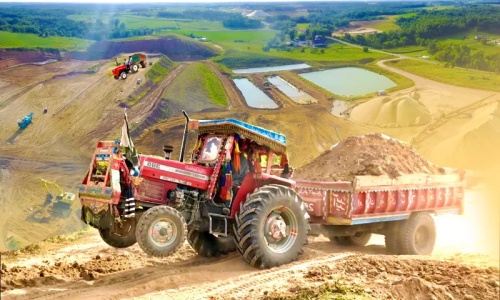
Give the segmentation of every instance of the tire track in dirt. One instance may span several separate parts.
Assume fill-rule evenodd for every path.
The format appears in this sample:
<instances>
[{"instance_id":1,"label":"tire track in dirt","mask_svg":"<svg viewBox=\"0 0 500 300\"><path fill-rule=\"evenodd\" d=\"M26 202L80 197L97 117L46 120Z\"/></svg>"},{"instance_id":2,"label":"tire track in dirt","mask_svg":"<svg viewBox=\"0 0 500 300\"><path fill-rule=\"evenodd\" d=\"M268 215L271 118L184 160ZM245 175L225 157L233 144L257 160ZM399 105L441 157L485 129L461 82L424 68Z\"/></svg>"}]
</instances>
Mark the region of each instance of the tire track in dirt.
<instances>
[{"instance_id":1,"label":"tire track in dirt","mask_svg":"<svg viewBox=\"0 0 500 300\"><path fill-rule=\"evenodd\" d=\"M251 273L199 285L193 285L186 288L181 288L175 291L168 291L148 295L149 298L138 298L141 299L188 299L192 300L203 299L207 299L218 296L223 299L227 298L238 299L252 299L255 295L254 291L264 292L267 289L272 289L274 285L295 280L299 280L307 269L313 267L326 265L334 261L342 259L352 255L352 253L329 255L324 257L306 261L293 263L285 266Z\"/></svg>"}]
</instances>

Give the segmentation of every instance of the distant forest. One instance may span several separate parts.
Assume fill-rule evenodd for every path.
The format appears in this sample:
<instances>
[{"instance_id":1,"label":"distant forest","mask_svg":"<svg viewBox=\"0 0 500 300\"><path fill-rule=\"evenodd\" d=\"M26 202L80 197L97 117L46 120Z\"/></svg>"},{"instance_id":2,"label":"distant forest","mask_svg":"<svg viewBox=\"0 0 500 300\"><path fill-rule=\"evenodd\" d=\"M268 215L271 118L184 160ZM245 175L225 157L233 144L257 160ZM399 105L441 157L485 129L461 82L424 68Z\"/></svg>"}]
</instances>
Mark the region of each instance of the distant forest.
<instances>
[{"instance_id":1,"label":"distant forest","mask_svg":"<svg viewBox=\"0 0 500 300\"><path fill-rule=\"evenodd\" d=\"M27 33L36 34L42 37L53 36L71 37L94 40L102 40L116 38L123 38L135 36L149 35L153 33L153 29L127 29L125 24L119 21L118 16L114 18L107 24L98 19L94 22L75 21L68 18L69 15L77 15L83 13L81 8L66 8L58 7L52 8L36 7L32 8L22 7L0 7L0 31L6 31L18 33ZM196 20L222 21L223 26L229 29L256 29L264 27L261 21L249 19L242 16L238 13L229 13L221 11L204 9L206 10L193 9L182 12L172 12L160 10L152 17L165 18L174 18ZM144 15L143 10L139 9L131 9L130 14Z\"/></svg>"},{"instance_id":2,"label":"distant forest","mask_svg":"<svg viewBox=\"0 0 500 300\"><path fill-rule=\"evenodd\" d=\"M437 38L460 34L464 35L471 31L475 31L498 34L500 26L500 7L481 5L454 9L430 11L426 10L419 11L416 15L411 17L399 18L397 22L401 30L365 35L352 36L347 34L342 38L349 42L380 49L389 49L399 47L417 45L426 46L430 54L438 60L451 65L490 71L500 72L500 48L497 54L485 55L483 51L474 49L465 45L455 45L448 43L436 42Z\"/></svg>"}]
</instances>

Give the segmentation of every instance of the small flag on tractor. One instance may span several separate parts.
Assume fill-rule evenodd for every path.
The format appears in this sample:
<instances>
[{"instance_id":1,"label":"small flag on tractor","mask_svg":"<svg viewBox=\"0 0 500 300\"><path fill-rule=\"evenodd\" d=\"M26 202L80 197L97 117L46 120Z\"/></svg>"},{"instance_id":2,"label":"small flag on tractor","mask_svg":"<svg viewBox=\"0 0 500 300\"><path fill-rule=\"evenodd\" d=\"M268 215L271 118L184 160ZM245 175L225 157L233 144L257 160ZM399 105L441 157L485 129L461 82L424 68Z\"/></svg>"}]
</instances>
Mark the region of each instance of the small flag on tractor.
<instances>
[{"instance_id":1,"label":"small flag on tractor","mask_svg":"<svg viewBox=\"0 0 500 300\"><path fill-rule=\"evenodd\" d=\"M122 130L120 144L121 147L125 148L125 156L133 165L135 170L138 170L139 162L139 160L137 152L135 148L132 140L130 136L130 132L129 130L127 114L125 108L124 115L124 123L122 127Z\"/></svg>"}]
</instances>

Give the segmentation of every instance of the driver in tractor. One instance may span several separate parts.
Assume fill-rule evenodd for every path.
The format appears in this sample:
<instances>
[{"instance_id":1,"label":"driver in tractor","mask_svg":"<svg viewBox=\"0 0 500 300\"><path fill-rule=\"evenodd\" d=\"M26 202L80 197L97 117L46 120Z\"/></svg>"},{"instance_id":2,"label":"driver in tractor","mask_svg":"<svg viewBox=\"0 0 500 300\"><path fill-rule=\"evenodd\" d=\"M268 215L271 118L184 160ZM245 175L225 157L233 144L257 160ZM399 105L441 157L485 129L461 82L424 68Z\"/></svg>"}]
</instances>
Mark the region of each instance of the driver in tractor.
<instances>
[{"instance_id":1,"label":"driver in tractor","mask_svg":"<svg viewBox=\"0 0 500 300\"><path fill-rule=\"evenodd\" d=\"M232 172L233 185L232 189L233 191L233 195L235 195L239 189L243 180L248 173L252 171L250 165L248 161L248 152L247 154L249 143L247 139L241 139L240 141L235 142L235 146L233 151Z\"/></svg>"}]
</instances>

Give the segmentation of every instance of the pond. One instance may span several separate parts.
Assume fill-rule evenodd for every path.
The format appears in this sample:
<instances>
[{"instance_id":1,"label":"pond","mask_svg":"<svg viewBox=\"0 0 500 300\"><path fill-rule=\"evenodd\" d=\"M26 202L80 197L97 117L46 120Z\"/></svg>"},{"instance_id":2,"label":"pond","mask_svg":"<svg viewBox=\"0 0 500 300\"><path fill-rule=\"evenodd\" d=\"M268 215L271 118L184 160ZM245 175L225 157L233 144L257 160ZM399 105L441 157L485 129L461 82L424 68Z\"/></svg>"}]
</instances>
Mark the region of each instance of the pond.
<instances>
[{"instance_id":1,"label":"pond","mask_svg":"<svg viewBox=\"0 0 500 300\"><path fill-rule=\"evenodd\" d=\"M237 69L233 70L233 73L237 74L258 73L266 72L279 71L290 70L303 69L310 68L310 66L306 64L303 63L301 64L283 65L279 66L267 67L255 68L241 69Z\"/></svg>"},{"instance_id":2,"label":"pond","mask_svg":"<svg viewBox=\"0 0 500 300\"><path fill-rule=\"evenodd\" d=\"M259 108L264 108L269 109L278 108L278 105L269 97L261 90L257 87L247 78L241 78L237 79L232 79L238 88L242 93L247 103L250 107Z\"/></svg>"},{"instance_id":3,"label":"pond","mask_svg":"<svg viewBox=\"0 0 500 300\"><path fill-rule=\"evenodd\" d=\"M280 77L278 76L270 76L266 79L275 86L288 97L295 102L301 104L305 104L316 103L319 102L308 94L298 89L294 86Z\"/></svg>"},{"instance_id":4,"label":"pond","mask_svg":"<svg viewBox=\"0 0 500 300\"><path fill-rule=\"evenodd\" d=\"M384 76L361 68L349 67L332 69L326 70L299 74L304 78L325 89L337 95L350 96L357 96L391 88L397 86L392 80Z\"/></svg>"}]
</instances>

